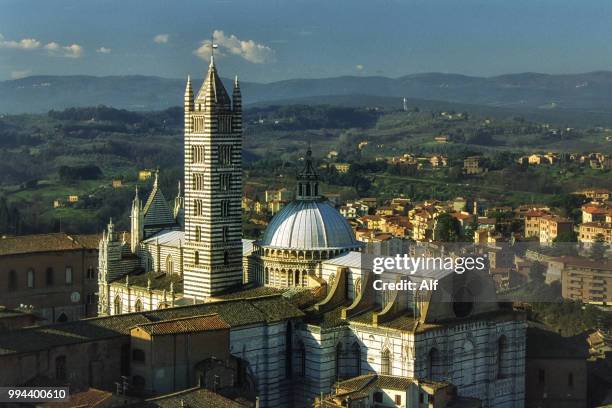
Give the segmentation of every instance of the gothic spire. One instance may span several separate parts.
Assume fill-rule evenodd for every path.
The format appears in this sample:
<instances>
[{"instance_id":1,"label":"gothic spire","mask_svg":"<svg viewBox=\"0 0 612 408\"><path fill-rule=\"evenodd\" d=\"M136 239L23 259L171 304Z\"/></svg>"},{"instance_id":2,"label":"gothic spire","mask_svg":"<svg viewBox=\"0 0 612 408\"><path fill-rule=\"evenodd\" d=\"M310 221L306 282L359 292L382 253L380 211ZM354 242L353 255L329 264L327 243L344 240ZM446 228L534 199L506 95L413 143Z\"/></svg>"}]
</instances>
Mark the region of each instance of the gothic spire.
<instances>
[{"instance_id":1,"label":"gothic spire","mask_svg":"<svg viewBox=\"0 0 612 408\"><path fill-rule=\"evenodd\" d=\"M231 108L231 102L228 94L217 72L213 57L211 55L211 60L205 80L197 96L196 101L197 103L202 105L207 108L213 106L227 108Z\"/></svg>"}]
</instances>

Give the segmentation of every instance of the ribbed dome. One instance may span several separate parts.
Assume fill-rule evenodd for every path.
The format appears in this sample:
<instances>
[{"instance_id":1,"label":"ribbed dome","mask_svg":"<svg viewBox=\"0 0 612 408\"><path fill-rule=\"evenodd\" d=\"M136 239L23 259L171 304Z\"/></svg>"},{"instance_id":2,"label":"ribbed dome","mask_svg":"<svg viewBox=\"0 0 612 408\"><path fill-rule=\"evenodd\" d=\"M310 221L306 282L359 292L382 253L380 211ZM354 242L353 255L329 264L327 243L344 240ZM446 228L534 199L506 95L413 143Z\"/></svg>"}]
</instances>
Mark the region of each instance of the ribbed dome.
<instances>
[{"instance_id":1,"label":"ribbed dome","mask_svg":"<svg viewBox=\"0 0 612 408\"><path fill-rule=\"evenodd\" d=\"M355 239L352 229L344 217L327 201L304 201L298 200L289 204L273 217L259 245L285 249L312 250L354 248L362 245Z\"/></svg>"}]
</instances>

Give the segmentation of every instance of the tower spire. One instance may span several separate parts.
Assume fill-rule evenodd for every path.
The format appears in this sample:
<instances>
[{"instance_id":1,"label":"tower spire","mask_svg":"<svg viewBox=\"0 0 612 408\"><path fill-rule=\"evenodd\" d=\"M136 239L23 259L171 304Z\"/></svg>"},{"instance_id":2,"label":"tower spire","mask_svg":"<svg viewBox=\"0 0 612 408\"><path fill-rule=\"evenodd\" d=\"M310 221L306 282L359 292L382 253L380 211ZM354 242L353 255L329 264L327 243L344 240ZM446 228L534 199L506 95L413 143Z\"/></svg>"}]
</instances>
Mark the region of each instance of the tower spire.
<instances>
[{"instance_id":1,"label":"tower spire","mask_svg":"<svg viewBox=\"0 0 612 408\"><path fill-rule=\"evenodd\" d=\"M297 200L316 200L321 198L319 191L319 178L313 166L312 151L309 143L309 145L304 160L304 166L297 176Z\"/></svg>"}]
</instances>

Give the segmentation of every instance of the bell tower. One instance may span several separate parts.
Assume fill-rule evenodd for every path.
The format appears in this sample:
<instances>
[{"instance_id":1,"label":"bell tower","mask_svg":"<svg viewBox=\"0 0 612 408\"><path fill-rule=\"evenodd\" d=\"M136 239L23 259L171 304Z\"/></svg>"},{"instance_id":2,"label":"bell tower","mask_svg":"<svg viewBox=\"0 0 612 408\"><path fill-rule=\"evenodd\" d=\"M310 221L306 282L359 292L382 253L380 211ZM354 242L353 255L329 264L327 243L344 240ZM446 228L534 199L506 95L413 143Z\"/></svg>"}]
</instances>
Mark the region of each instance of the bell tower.
<instances>
[{"instance_id":1,"label":"bell tower","mask_svg":"<svg viewBox=\"0 0 612 408\"><path fill-rule=\"evenodd\" d=\"M208 297L242 283L242 236L241 213L242 181L241 151L242 147L242 116L240 87L236 77L231 100L219 76L212 55L207 75L201 88L195 98L188 78L184 97L185 123L185 173L184 192L185 226L184 296L195 301L205 301Z\"/></svg>"}]
</instances>

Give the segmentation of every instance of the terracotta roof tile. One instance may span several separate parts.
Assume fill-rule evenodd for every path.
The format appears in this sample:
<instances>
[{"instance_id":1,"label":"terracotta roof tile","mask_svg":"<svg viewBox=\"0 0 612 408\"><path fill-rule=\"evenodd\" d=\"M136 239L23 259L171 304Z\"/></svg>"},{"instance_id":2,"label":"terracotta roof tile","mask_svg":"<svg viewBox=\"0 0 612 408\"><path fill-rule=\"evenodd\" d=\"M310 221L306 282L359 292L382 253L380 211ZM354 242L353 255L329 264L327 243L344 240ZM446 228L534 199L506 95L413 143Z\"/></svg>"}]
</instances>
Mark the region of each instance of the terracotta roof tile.
<instances>
[{"instance_id":1,"label":"terracotta roof tile","mask_svg":"<svg viewBox=\"0 0 612 408\"><path fill-rule=\"evenodd\" d=\"M217 314L208 314L210 315L191 316L158 322L141 324L135 326L152 335L162 335L186 333L205 331L226 330L231 327Z\"/></svg>"},{"instance_id":2,"label":"terracotta roof tile","mask_svg":"<svg viewBox=\"0 0 612 408\"><path fill-rule=\"evenodd\" d=\"M48 234L26 235L21 236L7 237L0 238L0 256L44 252L49 252L84 249L97 249L100 235L78 235L72 236L65 233L52 233Z\"/></svg>"}]
</instances>

